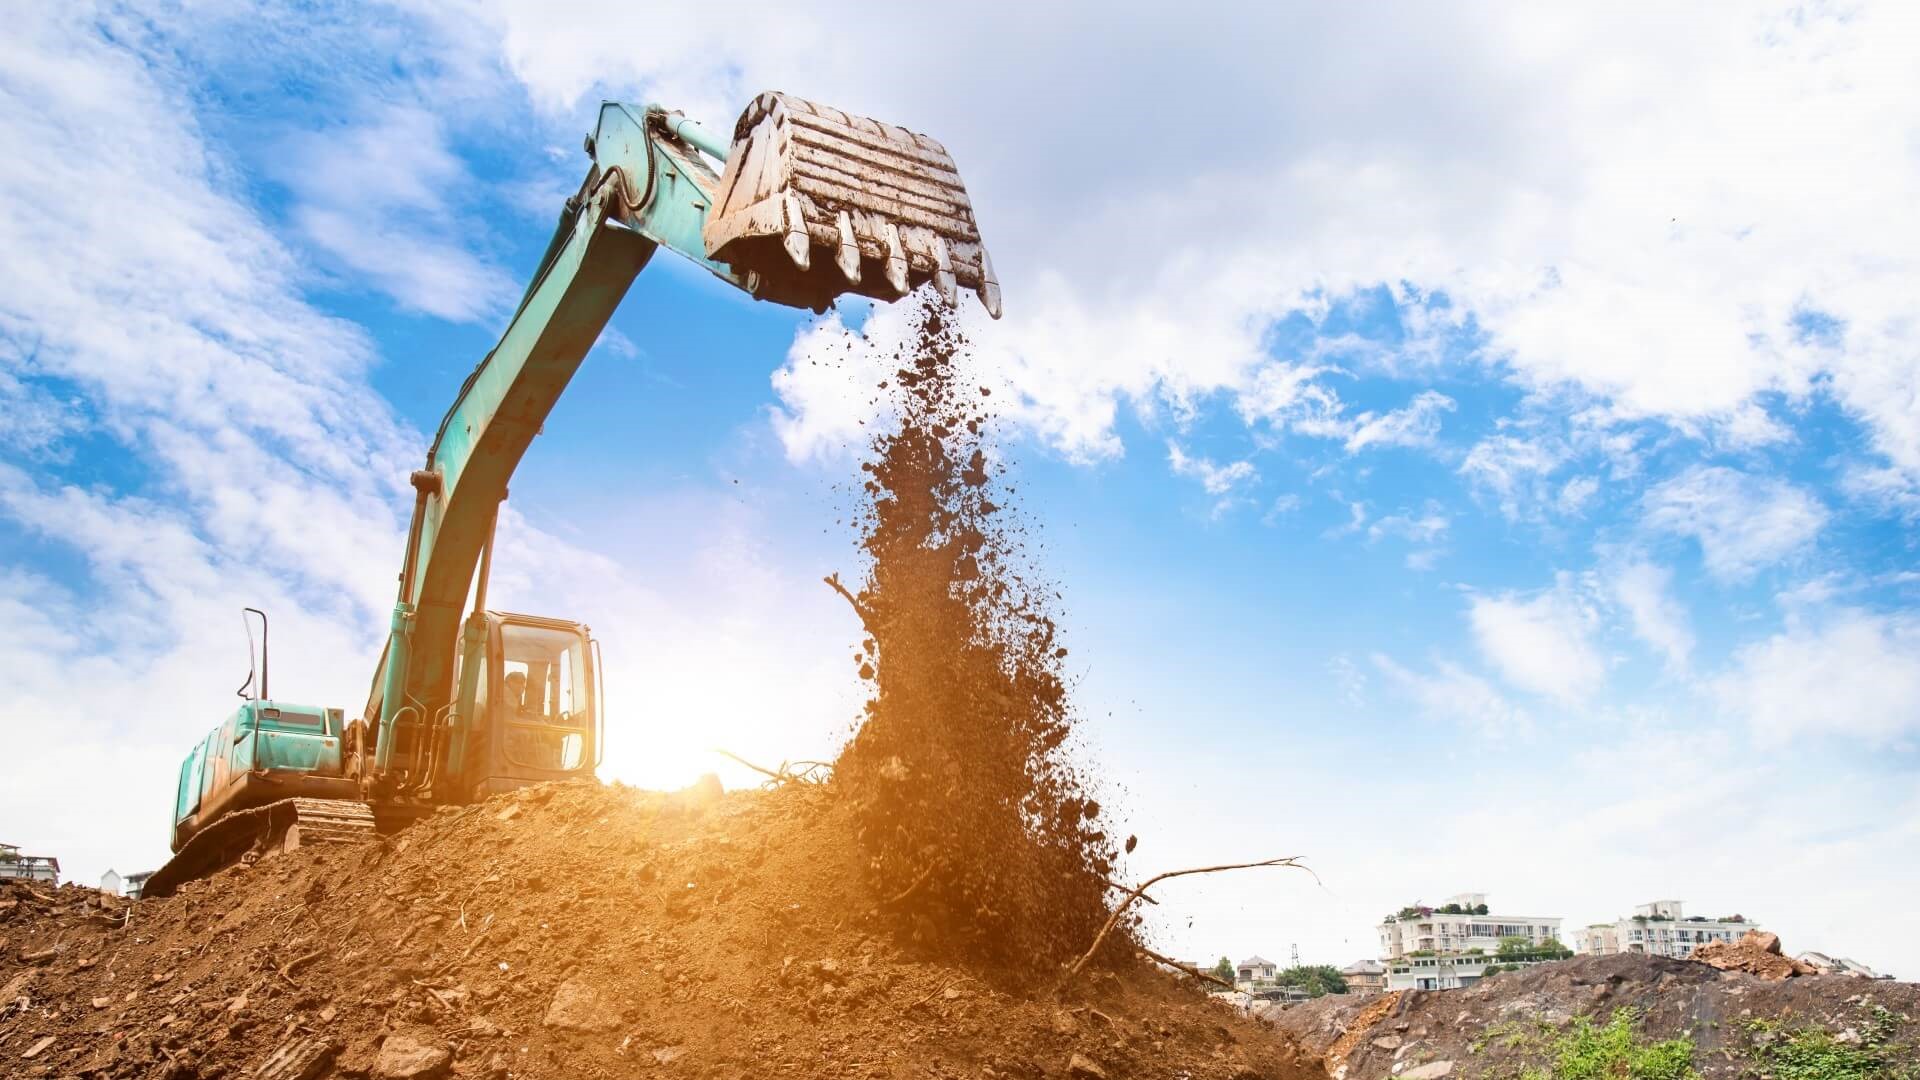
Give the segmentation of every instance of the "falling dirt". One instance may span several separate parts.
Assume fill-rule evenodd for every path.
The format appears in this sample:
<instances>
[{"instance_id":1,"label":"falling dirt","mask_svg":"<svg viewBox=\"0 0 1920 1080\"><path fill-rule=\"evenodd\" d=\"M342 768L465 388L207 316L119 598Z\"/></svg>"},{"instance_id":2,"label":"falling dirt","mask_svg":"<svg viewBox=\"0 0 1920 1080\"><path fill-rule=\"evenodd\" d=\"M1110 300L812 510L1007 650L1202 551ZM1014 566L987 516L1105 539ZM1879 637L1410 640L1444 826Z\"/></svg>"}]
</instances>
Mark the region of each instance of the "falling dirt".
<instances>
[{"instance_id":1,"label":"falling dirt","mask_svg":"<svg viewBox=\"0 0 1920 1080\"><path fill-rule=\"evenodd\" d=\"M852 600L868 633L855 662L873 690L857 729L836 763L834 783L855 805L873 886L912 940L942 955L1009 968L1019 977L1047 977L1091 943L1108 914L1105 899L1116 847L1101 826L1101 809L1066 751L1073 723L1050 592L1024 564L1020 524L988 458L989 393L963 380L956 363L967 342L938 305L916 309L917 326L886 383L899 425L872 440L861 521L868 574ZM1131 950L1113 947L1104 954L1130 960Z\"/></svg>"}]
</instances>

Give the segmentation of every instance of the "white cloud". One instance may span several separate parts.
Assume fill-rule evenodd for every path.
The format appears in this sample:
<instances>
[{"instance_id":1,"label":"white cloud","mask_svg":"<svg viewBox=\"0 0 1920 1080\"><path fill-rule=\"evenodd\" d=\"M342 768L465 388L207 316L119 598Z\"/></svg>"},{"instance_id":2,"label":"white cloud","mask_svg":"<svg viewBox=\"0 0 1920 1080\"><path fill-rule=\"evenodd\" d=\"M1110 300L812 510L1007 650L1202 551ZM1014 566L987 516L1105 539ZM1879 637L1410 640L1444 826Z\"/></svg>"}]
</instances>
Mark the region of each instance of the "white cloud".
<instances>
[{"instance_id":1,"label":"white cloud","mask_svg":"<svg viewBox=\"0 0 1920 1080\"><path fill-rule=\"evenodd\" d=\"M1680 672L1687 668L1696 641L1685 610L1670 594L1672 574L1669 569L1644 561L1636 561L1623 566L1613 573L1609 582L1613 598L1626 609L1635 635L1659 652L1671 671Z\"/></svg>"},{"instance_id":2,"label":"white cloud","mask_svg":"<svg viewBox=\"0 0 1920 1080\"><path fill-rule=\"evenodd\" d=\"M1765 744L1774 745L1799 737L1856 740L1871 746L1907 744L1920 733L1920 620L1909 614L1880 614L1857 608L1840 607L1810 617L1792 617L1783 631L1736 650L1730 669L1712 681L1712 691L1724 713L1748 723Z\"/></svg>"},{"instance_id":3,"label":"white cloud","mask_svg":"<svg viewBox=\"0 0 1920 1080\"><path fill-rule=\"evenodd\" d=\"M1260 520L1265 525L1273 525L1283 516L1297 512L1303 505L1303 501L1298 494L1290 492L1276 497Z\"/></svg>"},{"instance_id":4,"label":"white cloud","mask_svg":"<svg viewBox=\"0 0 1920 1080\"><path fill-rule=\"evenodd\" d=\"M1604 686L1607 664L1592 638L1598 623L1597 612L1564 575L1553 587L1530 596L1516 593L1471 597L1468 616L1475 640L1484 657L1515 687L1571 705L1588 701Z\"/></svg>"},{"instance_id":5,"label":"white cloud","mask_svg":"<svg viewBox=\"0 0 1920 1080\"><path fill-rule=\"evenodd\" d=\"M1525 505L1537 498L1536 490L1543 479L1563 463L1563 453L1539 438L1525 438L1504 434L1497 434L1481 440L1469 450L1459 469L1460 474L1476 487L1489 492L1495 497L1504 516L1513 519L1521 518Z\"/></svg>"},{"instance_id":6,"label":"white cloud","mask_svg":"<svg viewBox=\"0 0 1920 1080\"><path fill-rule=\"evenodd\" d=\"M1372 655L1373 664L1395 687L1414 701L1424 714L1472 728L1493 739L1531 731L1532 721L1527 711L1509 701L1493 684L1449 661L1438 661L1434 674L1421 674L1403 667L1384 654Z\"/></svg>"},{"instance_id":7,"label":"white cloud","mask_svg":"<svg viewBox=\"0 0 1920 1080\"><path fill-rule=\"evenodd\" d=\"M1556 502L1559 512L1568 516L1576 516L1583 512L1585 508L1599 491L1600 483L1597 477L1589 476L1579 476L1568 479L1561 487Z\"/></svg>"},{"instance_id":8,"label":"white cloud","mask_svg":"<svg viewBox=\"0 0 1920 1080\"><path fill-rule=\"evenodd\" d=\"M369 281L404 307L458 322L498 317L518 294L506 272L481 258L469 247L475 227L473 215L457 216L454 208L475 186L463 162L448 146L442 120L424 107L392 105L347 126L309 131L288 139L279 154L274 174L295 196L289 215L308 241L338 261L352 282Z\"/></svg>"},{"instance_id":9,"label":"white cloud","mask_svg":"<svg viewBox=\"0 0 1920 1080\"><path fill-rule=\"evenodd\" d=\"M1185 452L1176 442L1169 440L1167 444L1169 464L1174 474L1198 479L1207 494L1217 496L1225 496L1242 486L1257 479L1258 474L1251 462L1244 459L1221 465L1205 457L1194 457Z\"/></svg>"},{"instance_id":10,"label":"white cloud","mask_svg":"<svg viewBox=\"0 0 1920 1080\"><path fill-rule=\"evenodd\" d=\"M1439 504L1429 501L1421 511L1392 515L1376 520L1368 529L1369 540L1377 540L1388 537L1399 537L1415 543L1430 543L1443 537L1450 529L1450 520L1440 511Z\"/></svg>"},{"instance_id":11,"label":"white cloud","mask_svg":"<svg viewBox=\"0 0 1920 1080\"><path fill-rule=\"evenodd\" d=\"M1707 569L1718 578L1740 581L1809 547L1827 522L1829 512L1817 498L1781 479L1753 475L1718 466L1696 466L1651 488L1644 498L1644 523L1649 529L1698 541Z\"/></svg>"},{"instance_id":12,"label":"white cloud","mask_svg":"<svg viewBox=\"0 0 1920 1080\"><path fill-rule=\"evenodd\" d=\"M1457 406L1452 399L1436 391L1428 390L1419 393L1406 407L1381 413L1362 412L1354 418L1344 444L1350 454L1372 446L1423 446L1432 444L1439 433L1441 413L1454 410Z\"/></svg>"}]
</instances>

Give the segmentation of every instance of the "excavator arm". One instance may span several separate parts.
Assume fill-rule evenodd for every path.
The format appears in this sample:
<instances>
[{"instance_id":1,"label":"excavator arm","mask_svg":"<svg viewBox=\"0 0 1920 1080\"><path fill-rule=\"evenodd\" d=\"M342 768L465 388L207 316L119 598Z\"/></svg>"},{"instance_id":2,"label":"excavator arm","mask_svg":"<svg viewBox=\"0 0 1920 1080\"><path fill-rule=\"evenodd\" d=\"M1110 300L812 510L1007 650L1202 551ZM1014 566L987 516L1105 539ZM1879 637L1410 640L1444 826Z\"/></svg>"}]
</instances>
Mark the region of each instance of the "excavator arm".
<instances>
[{"instance_id":1,"label":"excavator arm","mask_svg":"<svg viewBox=\"0 0 1920 1080\"><path fill-rule=\"evenodd\" d=\"M593 162L578 194L567 202L541 263L498 344L471 373L437 432L424 467L410 476L416 499L388 639L356 731L353 773L366 789L427 791L438 773L458 772L473 719L473 680L454 686L467 598L477 593L466 631L467 648L478 644L494 520L520 460L635 278L662 246L758 298L819 311L847 292L891 301L928 282L951 304L964 286L997 318L1000 293L962 184L943 147L924 136L780 94L763 94L741 115L730 144L665 108L605 103L585 149ZM417 733L404 764L395 756L401 732Z\"/></svg>"}]
</instances>

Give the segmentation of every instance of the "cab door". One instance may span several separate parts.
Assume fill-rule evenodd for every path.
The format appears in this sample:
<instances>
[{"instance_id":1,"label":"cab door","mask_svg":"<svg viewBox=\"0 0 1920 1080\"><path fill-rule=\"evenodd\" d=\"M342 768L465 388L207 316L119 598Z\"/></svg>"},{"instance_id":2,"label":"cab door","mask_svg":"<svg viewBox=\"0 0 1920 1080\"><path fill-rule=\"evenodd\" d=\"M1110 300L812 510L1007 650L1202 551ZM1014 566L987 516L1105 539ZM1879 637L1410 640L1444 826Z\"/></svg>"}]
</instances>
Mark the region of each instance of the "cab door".
<instances>
[{"instance_id":1,"label":"cab door","mask_svg":"<svg viewBox=\"0 0 1920 1080\"><path fill-rule=\"evenodd\" d=\"M485 709L490 776L480 785L489 790L506 790L528 783L588 775L596 765L598 719L591 642L581 625L536 617L488 613L492 622Z\"/></svg>"}]
</instances>

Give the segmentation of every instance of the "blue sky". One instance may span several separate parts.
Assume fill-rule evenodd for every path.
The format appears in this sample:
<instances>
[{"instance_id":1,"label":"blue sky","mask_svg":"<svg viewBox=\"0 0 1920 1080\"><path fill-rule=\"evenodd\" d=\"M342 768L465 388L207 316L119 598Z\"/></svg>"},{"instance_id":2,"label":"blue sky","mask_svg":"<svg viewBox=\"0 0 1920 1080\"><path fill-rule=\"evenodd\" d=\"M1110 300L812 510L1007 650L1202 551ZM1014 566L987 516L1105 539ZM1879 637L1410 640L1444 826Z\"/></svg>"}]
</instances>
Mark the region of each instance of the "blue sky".
<instances>
[{"instance_id":1,"label":"blue sky","mask_svg":"<svg viewBox=\"0 0 1920 1080\"><path fill-rule=\"evenodd\" d=\"M1177 26L1078 8L939 16L940 78L921 70L922 15L876 19L834 4L743 19L560 14L505 2L461 8L408 4L327 16L281 7L122 5L35 12L0 49L0 371L0 675L17 691L0 715L16 748L0 767L0 839L57 854L78 877L161 859L171 770L245 675L240 605L273 611L280 692L352 706L371 674L409 504L404 479L463 376L492 343L585 164L578 142L600 97L671 102L723 129L753 92L775 86L934 133L960 161L1007 294L1002 323L967 308L980 379L1006 403L997 438L1065 610L1088 753L1103 764L1140 873L1219 858L1305 854L1321 876L1209 879L1170 890L1156 932L1170 951L1348 961L1373 952L1376 917L1405 903L1485 890L1499 909L1595 922L1659 897L1756 917L1787 940L1914 976L1920 951L1882 928L1920 884L1920 557L1920 321L1911 290L1920 243L1920 94L1894 5L1553 13L1526 6L1221 6ZM584 619L606 640L614 716L608 776L669 785L721 766L711 747L771 760L830 753L860 701L847 658L857 627L818 578L858 567L845 521L875 368L901 331L899 312L856 305L822 319L754 303L664 256L646 270L516 476L495 584L500 605Z\"/></svg>"}]
</instances>

